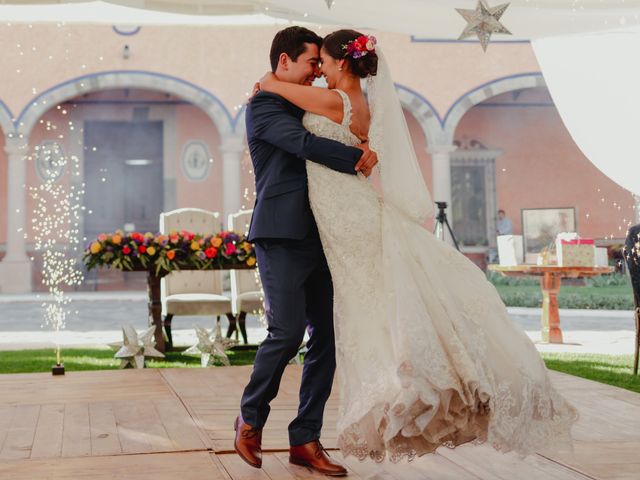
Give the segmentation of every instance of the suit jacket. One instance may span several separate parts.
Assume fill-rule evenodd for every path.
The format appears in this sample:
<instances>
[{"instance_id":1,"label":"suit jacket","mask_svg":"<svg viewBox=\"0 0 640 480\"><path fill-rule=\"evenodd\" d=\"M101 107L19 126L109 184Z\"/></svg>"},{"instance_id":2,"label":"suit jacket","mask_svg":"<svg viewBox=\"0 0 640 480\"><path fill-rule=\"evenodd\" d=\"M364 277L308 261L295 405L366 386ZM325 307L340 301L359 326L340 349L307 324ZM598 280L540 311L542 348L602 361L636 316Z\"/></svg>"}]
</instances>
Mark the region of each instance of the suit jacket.
<instances>
[{"instance_id":1,"label":"suit jacket","mask_svg":"<svg viewBox=\"0 0 640 480\"><path fill-rule=\"evenodd\" d=\"M256 199L249 232L249 241L261 238L274 238L303 239L315 223L309 204L305 160L310 160L324 165L337 171L355 175L355 165L363 153L359 148L347 146L339 142L313 135L302 126L302 118L304 111L276 94L260 91L251 101L247 108L246 121L248 143L254 169L256 185Z\"/></svg>"}]
</instances>

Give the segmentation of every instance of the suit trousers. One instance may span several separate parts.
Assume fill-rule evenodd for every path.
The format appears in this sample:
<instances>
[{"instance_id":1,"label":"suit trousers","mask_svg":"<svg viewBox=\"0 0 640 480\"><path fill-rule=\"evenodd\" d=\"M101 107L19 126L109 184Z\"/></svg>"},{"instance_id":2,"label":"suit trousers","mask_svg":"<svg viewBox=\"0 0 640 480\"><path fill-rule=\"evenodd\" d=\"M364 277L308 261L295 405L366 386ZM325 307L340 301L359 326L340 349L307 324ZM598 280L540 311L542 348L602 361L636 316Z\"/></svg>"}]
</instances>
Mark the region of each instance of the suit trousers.
<instances>
[{"instance_id":1,"label":"suit trousers","mask_svg":"<svg viewBox=\"0 0 640 480\"><path fill-rule=\"evenodd\" d=\"M276 397L285 367L296 354L303 340L305 328L309 333L301 383L297 416L288 427L290 445L295 446L319 439L323 421L324 407L330 395L336 366L333 318L333 288L329 270L315 224L309 234L303 240L266 238L255 240L255 247L264 294L268 335L258 349L252 374L241 399L241 412L244 422L259 429L265 425L270 409L269 403Z\"/></svg>"}]
</instances>

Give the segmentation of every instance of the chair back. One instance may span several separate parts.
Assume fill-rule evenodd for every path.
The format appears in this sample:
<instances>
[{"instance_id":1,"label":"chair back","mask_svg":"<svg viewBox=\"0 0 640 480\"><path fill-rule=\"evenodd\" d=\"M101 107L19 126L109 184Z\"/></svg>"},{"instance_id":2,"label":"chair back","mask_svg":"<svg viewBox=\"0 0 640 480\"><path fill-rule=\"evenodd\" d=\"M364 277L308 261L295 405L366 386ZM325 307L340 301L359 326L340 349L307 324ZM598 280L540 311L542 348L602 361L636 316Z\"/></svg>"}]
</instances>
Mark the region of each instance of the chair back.
<instances>
[{"instance_id":1,"label":"chair back","mask_svg":"<svg viewBox=\"0 0 640 480\"><path fill-rule=\"evenodd\" d=\"M194 208L183 208L160 214L160 233L167 234L174 230L179 231L186 230L193 233L207 235L219 233L222 227L221 215L217 212ZM223 287L221 271L175 271L163 278L162 285L162 299L170 295L190 293L223 294Z\"/></svg>"},{"instance_id":2,"label":"chair back","mask_svg":"<svg viewBox=\"0 0 640 480\"><path fill-rule=\"evenodd\" d=\"M231 285L232 299L244 293L260 291L262 288L257 270L231 270L230 274L231 278ZM247 235L249 230L253 210L242 210L233 214L229 214L227 223L229 228L239 234Z\"/></svg>"}]
</instances>

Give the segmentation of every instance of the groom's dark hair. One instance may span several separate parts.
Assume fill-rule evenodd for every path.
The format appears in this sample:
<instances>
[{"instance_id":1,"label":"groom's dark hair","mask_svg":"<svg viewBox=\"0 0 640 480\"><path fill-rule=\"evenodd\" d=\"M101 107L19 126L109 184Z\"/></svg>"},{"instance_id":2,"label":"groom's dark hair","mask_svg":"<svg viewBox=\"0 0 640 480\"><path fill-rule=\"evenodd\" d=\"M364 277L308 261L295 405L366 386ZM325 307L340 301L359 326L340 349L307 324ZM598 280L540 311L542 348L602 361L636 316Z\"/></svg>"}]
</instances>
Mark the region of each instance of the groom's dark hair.
<instances>
[{"instance_id":1,"label":"groom's dark hair","mask_svg":"<svg viewBox=\"0 0 640 480\"><path fill-rule=\"evenodd\" d=\"M272 71L275 73L280 55L285 52L295 63L300 55L306 51L306 43L311 43L315 44L320 48L322 44L322 38L310 30L306 28L298 26L292 26L277 32L272 42L270 53L270 60Z\"/></svg>"}]
</instances>

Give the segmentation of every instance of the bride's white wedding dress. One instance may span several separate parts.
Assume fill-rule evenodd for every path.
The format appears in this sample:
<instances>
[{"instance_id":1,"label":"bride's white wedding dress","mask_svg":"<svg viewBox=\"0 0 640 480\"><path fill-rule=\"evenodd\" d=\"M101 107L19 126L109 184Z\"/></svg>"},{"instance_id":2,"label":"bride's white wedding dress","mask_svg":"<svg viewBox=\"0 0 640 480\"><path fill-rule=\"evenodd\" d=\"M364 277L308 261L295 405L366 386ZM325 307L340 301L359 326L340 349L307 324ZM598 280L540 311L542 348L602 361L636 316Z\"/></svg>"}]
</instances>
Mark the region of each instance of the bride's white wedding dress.
<instances>
[{"instance_id":1,"label":"bride's white wedding dress","mask_svg":"<svg viewBox=\"0 0 640 480\"><path fill-rule=\"evenodd\" d=\"M497 450L528 454L540 448L570 443L570 429L578 414L552 387L544 364L530 339L511 320L495 288L487 281L482 271L456 250L439 240L419 224L390 203L380 199L370 182L362 176L346 175L307 160L309 197L333 280L338 382L340 390L340 405L338 425L339 447L345 455L382 460L386 454L392 461L432 452L441 445L454 446L471 441L490 442ZM302 122L311 133L355 146L360 140L349 130L351 111L349 97L339 90L345 106L342 125L316 114L306 113ZM385 175L385 164L381 159L381 176Z\"/></svg>"}]
</instances>

